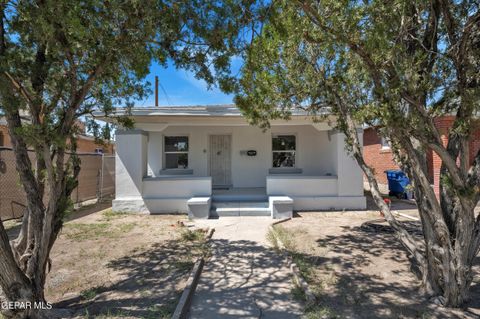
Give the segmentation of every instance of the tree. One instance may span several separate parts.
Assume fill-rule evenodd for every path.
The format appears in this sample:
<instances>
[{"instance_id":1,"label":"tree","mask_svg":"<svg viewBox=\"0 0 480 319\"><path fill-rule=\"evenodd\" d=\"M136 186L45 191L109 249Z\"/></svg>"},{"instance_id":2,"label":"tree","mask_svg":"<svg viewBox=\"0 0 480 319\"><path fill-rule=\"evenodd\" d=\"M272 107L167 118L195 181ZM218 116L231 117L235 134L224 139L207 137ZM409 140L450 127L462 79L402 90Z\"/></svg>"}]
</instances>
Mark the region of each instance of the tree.
<instances>
[{"instance_id":1,"label":"tree","mask_svg":"<svg viewBox=\"0 0 480 319\"><path fill-rule=\"evenodd\" d=\"M480 198L480 152L471 164L469 160L469 138L480 108L480 11L478 2L438 0L424 1L334 1L282 0L273 2L264 26L256 29L244 55L245 62L237 87L236 102L253 124L268 127L270 119L288 118L293 109L300 108L308 111L315 121L326 112L336 115L336 121L332 124L345 133L348 147L367 178L375 201L419 272L425 292L447 306L458 307L467 300L469 287L472 281L472 263L478 252L480 241L480 217L475 217L474 209ZM419 240L407 232L403 224L396 220L382 198L372 170L363 159L361 145L356 128L363 124L375 126L381 135L390 141L396 160L412 181L422 224L423 240ZM442 160L440 197L438 199L429 183L425 155L429 149L435 152ZM434 123L435 117L451 114L456 118L448 135L448 143L444 143Z\"/></svg>"},{"instance_id":2,"label":"tree","mask_svg":"<svg viewBox=\"0 0 480 319\"><path fill-rule=\"evenodd\" d=\"M20 181L27 195L27 208L23 218L19 236L10 242L2 223L0 223L0 299L9 302L45 302L44 285L51 262L49 254L62 226L63 218L71 209L70 195L77 185L77 178L81 165L76 153L76 120L99 109L108 114L116 104L131 104L131 99L140 99L148 93L147 85L143 80L153 59L165 66L169 58L178 67L190 70L211 84L214 78L228 79L230 48L236 40L227 36L227 32L249 20L248 11L241 11L249 8L249 0L239 7L240 1L225 1L223 5L215 1L159 1L149 0L103 1L97 0L75 1L50 0L28 1L0 0L0 110L7 120ZM36 309L3 309L5 317L32 318L42 316ZM28 149L35 150L36 158L33 163L28 156ZM133 124L126 117L118 120L125 126ZM22 119L26 114L29 120ZM100 128L94 125L94 131Z\"/></svg>"}]
</instances>

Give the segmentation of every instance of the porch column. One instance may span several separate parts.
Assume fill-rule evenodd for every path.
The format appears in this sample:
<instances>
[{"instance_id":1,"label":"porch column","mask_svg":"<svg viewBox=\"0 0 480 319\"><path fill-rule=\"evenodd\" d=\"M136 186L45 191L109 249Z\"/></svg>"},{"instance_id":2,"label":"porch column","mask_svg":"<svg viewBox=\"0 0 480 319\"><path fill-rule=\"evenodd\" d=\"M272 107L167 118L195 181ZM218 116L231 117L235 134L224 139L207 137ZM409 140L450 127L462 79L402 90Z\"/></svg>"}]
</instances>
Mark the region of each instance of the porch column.
<instances>
[{"instance_id":1,"label":"porch column","mask_svg":"<svg viewBox=\"0 0 480 319\"><path fill-rule=\"evenodd\" d=\"M147 151L148 133L142 130L134 129L136 130L116 130L116 178L115 182L116 192L116 200L128 199L141 199L142 195L142 188L143 178L147 173Z\"/></svg>"},{"instance_id":2,"label":"porch column","mask_svg":"<svg viewBox=\"0 0 480 319\"><path fill-rule=\"evenodd\" d=\"M345 148L345 135L339 131L335 130L331 133L332 140L336 145L336 153L334 159L336 158L336 172L338 180L337 186L338 197L347 196L363 196L363 180L362 171L353 157L349 154ZM358 135L363 148L363 129L358 129Z\"/></svg>"}]
</instances>

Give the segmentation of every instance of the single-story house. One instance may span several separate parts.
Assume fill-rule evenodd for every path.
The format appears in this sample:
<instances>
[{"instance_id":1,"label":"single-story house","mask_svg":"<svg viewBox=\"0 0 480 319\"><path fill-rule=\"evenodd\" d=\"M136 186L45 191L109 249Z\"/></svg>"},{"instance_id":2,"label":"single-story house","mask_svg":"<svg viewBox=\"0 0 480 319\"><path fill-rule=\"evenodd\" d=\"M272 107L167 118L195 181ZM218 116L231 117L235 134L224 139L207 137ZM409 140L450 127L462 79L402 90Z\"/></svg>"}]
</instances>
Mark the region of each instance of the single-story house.
<instances>
[{"instance_id":1,"label":"single-story house","mask_svg":"<svg viewBox=\"0 0 480 319\"><path fill-rule=\"evenodd\" d=\"M195 217L234 215L270 215L280 217L291 214L292 210L324 210L363 209L367 206L363 190L362 171L345 149L344 135L331 127L327 121L315 122L303 112L293 113L290 120L276 120L271 122L271 128L265 131L249 124L234 105L212 105L208 106L162 107L142 107L130 109L130 113L135 123L135 129L117 129L116 134L116 195L112 205L115 211L154 213L188 212ZM125 115L125 109L117 109L112 117ZM112 121L99 113L95 115L107 121ZM364 131L359 127L360 135Z\"/></svg>"}]
</instances>

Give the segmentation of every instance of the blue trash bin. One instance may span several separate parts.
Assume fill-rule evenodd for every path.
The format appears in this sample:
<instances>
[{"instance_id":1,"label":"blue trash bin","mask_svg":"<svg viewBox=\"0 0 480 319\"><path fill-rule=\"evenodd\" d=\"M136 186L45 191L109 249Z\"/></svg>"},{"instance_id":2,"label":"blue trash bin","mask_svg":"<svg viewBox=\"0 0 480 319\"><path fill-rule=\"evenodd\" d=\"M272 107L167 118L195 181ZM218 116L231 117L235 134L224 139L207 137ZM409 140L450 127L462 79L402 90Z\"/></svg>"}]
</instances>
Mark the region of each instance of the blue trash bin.
<instances>
[{"instance_id":1,"label":"blue trash bin","mask_svg":"<svg viewBox=\"0 0 480 319\"><path fill-rule=\"evenodd\" d=\"M408 178L403 171L399 170L388 170L384 172L387 174L388 185L389 187L389 195L392 196L396 196L400 198L405 198L406 194L406 186L410 184L410 182Z\"/></svg>"}]
</instances>

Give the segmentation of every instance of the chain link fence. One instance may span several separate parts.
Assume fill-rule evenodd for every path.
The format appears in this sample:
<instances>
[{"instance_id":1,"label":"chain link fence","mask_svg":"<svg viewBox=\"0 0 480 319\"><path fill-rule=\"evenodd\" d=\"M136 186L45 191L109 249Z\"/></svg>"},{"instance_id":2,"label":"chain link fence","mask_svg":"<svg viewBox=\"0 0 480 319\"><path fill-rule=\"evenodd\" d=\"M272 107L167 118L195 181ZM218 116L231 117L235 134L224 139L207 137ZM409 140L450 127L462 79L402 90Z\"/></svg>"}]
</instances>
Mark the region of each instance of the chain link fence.
<instances>
[{"instance_id":1,"label":"chain link fence","mask_svg":"<svg viewBox=\"0 0 480 319\"><path fill-rule=\"evenodd\" d=\"M73 202L77 204L94 199L99 200L113 195L115 191L115 155L110 155L87 153L82 154L78 154L81 162L81 168L78 179L79 185L73 192L71 196ZM12 148L4 148L0 147L0 219L3 220L13 219L22 217L26 206L26 196L18 176L15 165L15 156ZM30 158L33 164L35 161L35 152L29 152Z\"/></svg>"}]
</instances>

